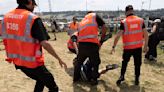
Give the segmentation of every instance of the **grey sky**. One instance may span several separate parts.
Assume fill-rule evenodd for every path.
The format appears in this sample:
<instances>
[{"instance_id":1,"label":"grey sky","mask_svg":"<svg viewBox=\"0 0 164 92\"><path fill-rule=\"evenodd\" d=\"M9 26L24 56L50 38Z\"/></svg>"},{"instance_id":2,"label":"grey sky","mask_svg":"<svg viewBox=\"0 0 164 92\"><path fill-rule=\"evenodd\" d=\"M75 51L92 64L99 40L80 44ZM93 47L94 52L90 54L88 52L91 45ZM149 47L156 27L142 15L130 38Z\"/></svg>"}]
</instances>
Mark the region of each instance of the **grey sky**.
<instances>
[{"instance_id":1,"label":"grey sky","mask_svg":"<svg viewBox=\"0 0 164 92\"><path fill-rule=\"evenodd\" d=\"M139 9L140 11L141 7L143 9L149 9L149 4L150 0L56 0L51 0L52 7L52 11L60 11L77 10L75 11L82 10L86 10L86 1L87 1L87 9L90 10L117 10L119 9L124 10L125 6L131 4L133 5L135 9ZM16 0L0 0L0 14L3 14L7 12L16 7L17 7ZM39 11L39 8L41 12L44 11L49 11L49 7L48 0L36 0L39 6L35 8L35 11ZM151 0L151 5L150 9L157 9L164 8L164 0Z\"/></svg>"}]
</instances>

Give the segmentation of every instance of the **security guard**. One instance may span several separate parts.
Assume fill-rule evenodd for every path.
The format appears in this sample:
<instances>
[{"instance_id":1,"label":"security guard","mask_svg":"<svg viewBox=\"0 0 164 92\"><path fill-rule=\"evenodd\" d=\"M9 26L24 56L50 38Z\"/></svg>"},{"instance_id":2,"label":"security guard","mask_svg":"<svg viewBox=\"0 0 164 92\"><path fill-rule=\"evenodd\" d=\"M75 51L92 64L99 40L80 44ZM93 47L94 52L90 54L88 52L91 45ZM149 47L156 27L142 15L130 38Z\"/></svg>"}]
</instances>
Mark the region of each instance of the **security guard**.
<instances>
[{"instance_id":1,"label":"security guard","mask_svg":"<svg viewBox=\"0 0 164 92\"><path fill-rule=\"evenodd\" d=\"M78 41L79 44L78 49L79 51L77 57L77 62L75 63L74 72L74 80L73 78L74 83L78 81L79 81L80 77L80 70L82 65L85 60L85 59L89 57L91 67L93 71L91 72L89 80L91 84L96 85L98 84L97 78L99 77L99 73L98 72L100 61L99 52L99 48L101 45L101 43L99 42L103 39L104 39L106 33L106 29L104 21L95 13L91 12L88 12L88 13L82 20L79 24ZM98 27L102 26L102 35L101 40L99 41L98 36Z\"/></svg>"},{"instance_id":2,"label":"security guard","mask_svg":"<svg viewBox=\"0 0 164 92\"><path fill-rule=\"evenodd\" d=\"M69 26L69 28L68 32L67 32L70 37L76 32L78 31L78 23L76 18L75 15L72 19L74 20L69 24L68 28Z\"/></svg>"},{"instance_id":3,"label":"security guard","mask_svg":"<svg viewBox=\"0 0 164 92\"><path fill-rule=\"evenodd\" d=\"M77 54L78 54L78 47L77 34L79 32L75 32L68 41L67 44L67 46L70 52Z\"/></svg>"},{"instance_id":4,"label":"security guard","mask_svg":"<svg viewBox=\"0 0 164 92\"><path fill-rule=\"evenodd\" d=\"M5 15L2 24L2 36L4 40L5 40L7 44L5 46L7 55L7 59L6 60L11 63L15 64L16 69L20 69L23 72L29 77L37 81L35 87L34 92L42 92L45 85L49 90L49 92L58 92L58 87L55 82L54 79L53 75L48 71L44 64L44 59L42 47L58 60L60 65L65 67L66 69L66 64L62 61L50 44L48 42L49 37L43 24L40 18L31 12L33 11L35 6L36 6L35 0L17 0L17 3L20 5L15 9L6 14Z\"/></svg>"},{"instance_id":5,"label":"security guard","mask_svg":"<svg viewBox=\"0 0 164 92\"><path fill-rule=\"evenodd\" d=\"M116 82L118 86L123 80L124 82L124 76L126 71L127 65L129 61L131 56L133 56L134 60L135 70L135 85L138 85L139 83L140 69L142 61L142 51L143 41L145 41L144 47L143 50L145 52L147 52L148 35L147 31L145 27L144 20L142 18L138 18L140 17L134 15L133 7L132 5L128 5L125 9L126 18L122 21L121 20L121 25L120 30L116 35L113 46L111 52L112 54L115 50L115 48L118 41L121 35L122 35L123 45L124 50L123 51L123 58L121 71L121 75L117 82ZM143 38L144 36L144 40Z\"/></svg>"}]
</instances>

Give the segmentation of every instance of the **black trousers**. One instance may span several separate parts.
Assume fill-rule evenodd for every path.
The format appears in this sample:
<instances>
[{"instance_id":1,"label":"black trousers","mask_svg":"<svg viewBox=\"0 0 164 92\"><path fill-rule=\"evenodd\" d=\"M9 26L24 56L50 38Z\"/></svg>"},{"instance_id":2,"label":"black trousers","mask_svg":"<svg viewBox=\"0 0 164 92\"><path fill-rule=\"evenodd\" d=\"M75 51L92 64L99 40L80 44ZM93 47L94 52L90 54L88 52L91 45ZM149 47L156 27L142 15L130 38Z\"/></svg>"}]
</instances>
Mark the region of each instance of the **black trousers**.
<instances>
[{"instance_id":1,"label":"black trousers","mask_svg":"<svg viewBox=\"0 0 164 92\"><path fill-rule=\"evenodd\" d=\"M21 70L23 72L29 77L37 81L36 82L36 83L35 87L34 92L43 92L44 86L46 86L49 90L49 92L58 92L58 87L55 82L54 79L53 75L49 72L45 66L43 65L44 66L40 66L38 67L33 69L29 68L22 67L20 66L16 66L16 68Z\"/></svg>"},{"instance_id":2,"label":"black trousers","mask_svg":"<svg viewBox=\"0 0 164 92\"><path fill-rule=\"evenodd\" d=\"M99 75L98 71L100 62L99 51L99 46L97 44L91 43L79 43L79 52L77 56L77 62L75 62L74 73L74 78L73 80L74 82L79 80L81 78L80 73L81 66L87 57L89 57L91 67L90 65L91 68L92 66L92 71L90 75L90 79L97 80L97 79L99 76Z\"/></svg>"},{"instance_id":3,"label":"black trousers","mask_svg":"<svg viewBox=\"0 0 164 92\"><path fill-rule=\"evenodd\" d=\"M158 37L157 33L153 33L153 34L149 36L148 47L149 47L149 51L145 54L145 58L149 59L150 54L151 55L156 58L157 58L157 45L158 45L160 41Z\"/></svg>"},{"instance_id":4,"label":"black trousers","mask_svg":"<svg viewBox=\"0 0 164 92\"><path fill-rule=\"evenodd\" d=\"M135 49L131 49L125 50L124 48L122 59L123 57L121 72L121 76L124 76L126 71L127 66L131 56L133 56L134 60L135 72L135 77L138 78L139 78L140 74L140 69L142 62L142 48L139 48Z\"/></svg>"}]
</instances>

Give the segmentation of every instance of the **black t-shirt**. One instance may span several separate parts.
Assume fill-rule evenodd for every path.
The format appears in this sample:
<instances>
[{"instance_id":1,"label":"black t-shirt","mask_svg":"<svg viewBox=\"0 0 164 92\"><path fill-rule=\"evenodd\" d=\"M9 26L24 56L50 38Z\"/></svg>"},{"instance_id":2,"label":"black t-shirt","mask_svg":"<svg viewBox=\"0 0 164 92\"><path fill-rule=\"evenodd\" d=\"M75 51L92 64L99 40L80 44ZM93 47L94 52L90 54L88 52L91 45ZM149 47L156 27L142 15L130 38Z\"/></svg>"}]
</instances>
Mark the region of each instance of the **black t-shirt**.
<instances>
[{"instance_id":1,"label":"black t-shirt","mask_svg":"<svg viewBox=\"0 0 164 92\"><path fill-rule=\"evenodd\" d=\"M35 39L39 40L40 43L41 41L50 39L50 37L47 32L46 29L43 24L42 20L39 18L35 19L35 20L32 26L31 33L32 37ZM29 11L31 11L27 8L25 7L27 6L20 5L20 7L19 5L17 9L25 9Z\"/></svg>"},{"instance_id":2,"label":"black t-shirt","mask_svg":"<svg viewBox=\"0 0 164 92\"><path fill-rule=\"evenodd\" d=\"M124 23L122 21L120 25L120 30L124 30L125 28L124 27ZM142 29L146 28L145 27L145 23L143 21ZM131 15L130 14L130 16L131 16Z\"/></svg>"},{"instance_id":3,"label":"black t-shirt","mask_svg":"<svg viewBox=\"0 0 164 92\"><path fill-rule=\"evenodd\" d=\"M98 15L96 13L96 21L99 27L101 26L102 27L105 23L102 18Z\"/></svg>"},{"instance_id":4,"label":"black t-shirt","mask_svg":"<svg viewBox=\"0 0 164 92\"><path fill-rule=\"evenodd\" d=\"M56 29L59 29L57 24L55 20L53 20L53 24L54 24Z\"/></svg>"},{"instance_id":5,"label":"black t-shirt","mask_svg":"<svg viewBox=\"0 0 164 92\"><path fill-rule=\"evenodd\" d=\"M47 32L46 29L43 24L41 19L39 18L37 18L34 22L33 27L32 25L31 33L32 37L38 40L39 40L39 42L43 41L44 40L49 40L50 38L50 37Z\"/></svg>"}]
</instances>

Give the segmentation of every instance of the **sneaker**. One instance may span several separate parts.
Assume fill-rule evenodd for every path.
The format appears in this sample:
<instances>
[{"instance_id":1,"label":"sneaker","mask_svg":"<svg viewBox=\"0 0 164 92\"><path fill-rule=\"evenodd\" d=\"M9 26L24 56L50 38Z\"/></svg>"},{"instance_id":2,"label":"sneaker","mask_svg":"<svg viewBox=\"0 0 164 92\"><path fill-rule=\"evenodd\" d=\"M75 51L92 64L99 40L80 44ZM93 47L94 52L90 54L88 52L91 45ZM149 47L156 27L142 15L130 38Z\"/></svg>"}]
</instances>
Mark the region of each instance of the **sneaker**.
<instances>
[{"instance_id":1,"label":"sneaker","mask_svg":"<svg viewBox=\"0 0 164 92\"><path fill-rule=\"evenodd\" d=\"M102 75L100 74L105 74L108 70L112 70L117 68L120 67L116 64L109 65L111 64L105 66L107 67L104 69L99 70L99 74Z\"/></svg>"},{"instance_id":2,"label":"sneaker","mask_svg":"<svg viewBox=\"0 0 164 92\"><path fill-rule=\"evenodd\" d=\"M149 57L150 62L151 61L154 61L155 59L156 58L151 55Z\"/></svg>"},{"instance_id":3,"label":"sneaker","mask_svg":"<svg viewBox=\"0 0 164 92\"><path fill-rule=\"evenodd\" d=\"M153 58L149 59L149 61L156 62L157 62L157 60L154 56Z\"/></svg>"},{"instance_id":4,"label":"sneaker","mask_svg":"<svg viewBox=\"0 0 164 92\"><path fill-rule=\"evenodd\" d=\"M117 64L114 64L110 65L110 64L106 66L106 70L111 70L115 69L119 67Z\"/></svg>"},{"instance_id":5,"label":"sneaker","mask_svg":"<svg viewBox=\"0 0 164 92\"><path fill-rule=\"evenodd\" d=\"M139 85L139 83L140 83L138 78L136 78L134 83L135 85Z\"/></svg>"},{"instance_id":6,"label":"sneaker","mask_svg":"<svg viewBox=\"0 0 164 92\"><path fill-rule=\"evenodd\" d=\"M136 76L135 79L135 85L139 85L139 77Z\"/></svg>"},{"instance_id":7,"label":"sneaker","mask_svg":"<svg viewBox=\"0 0 164 92\"><path fill-rule=\"evenodd\" d=\"M158 60L156 58L151 55L150 54L149 58L144 57L146 58L144 60L145 62L148 61L152 61L156 62Z\"/></svg>"},{"instance_id":8,"label":"sneaker","mask_svg":"<svg viewBox=\"0 0 164 92\"><path fill-rule=\"evenodd\" d=\"M139 85L139 80L137 78L135 81L135 85Z\"/></svg>"},{"instance_id":9,"label":"sneaker","mask_svg":"<svg viewBox=\"0 0 164 92\"><path fill-rule=\"evenodd\" d=\"M122 84L120 83L125 80L123 76L119 76L121 77L117 80L116 84L118 85Z\"/></svg>"}]
</instances>

